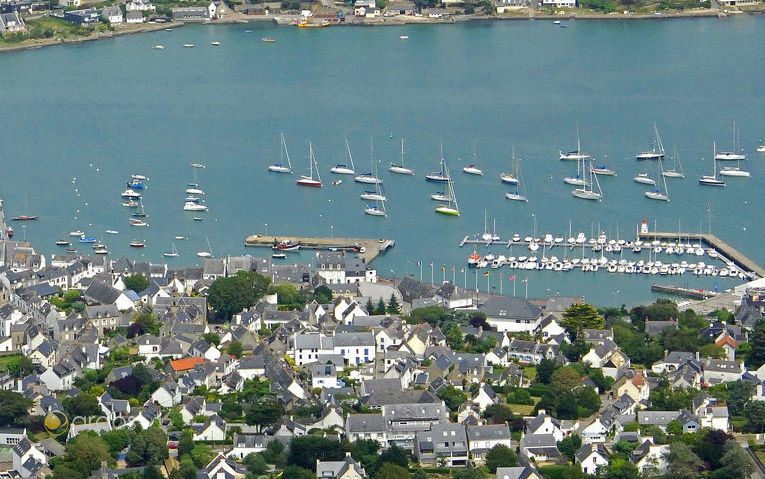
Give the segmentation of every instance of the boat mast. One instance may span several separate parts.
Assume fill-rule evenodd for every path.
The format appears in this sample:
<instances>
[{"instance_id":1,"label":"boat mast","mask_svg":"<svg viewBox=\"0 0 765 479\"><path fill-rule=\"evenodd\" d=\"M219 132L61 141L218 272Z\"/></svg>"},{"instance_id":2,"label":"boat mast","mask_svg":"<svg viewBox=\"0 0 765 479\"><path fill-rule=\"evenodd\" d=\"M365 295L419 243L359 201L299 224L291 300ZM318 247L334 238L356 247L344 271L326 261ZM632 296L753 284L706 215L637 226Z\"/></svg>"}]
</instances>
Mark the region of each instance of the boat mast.
<instances>
[{"instance_id":1,"label":"boat mast","mask_svg":"<svg viewBox=\"0 0 765 479\"><path fill-rule=\"evenodd\" d=\"M404 140L402 137L401 142L401 163L402 169L404 166Z\"/></svg>"},{"instance_id":2,"label":"boat mast","mask_svg":"<svg viewBox=\"0 0 765 479\"><path fill-rule=\"evenodd\" d=\"M347 150L351 165L351 169L355 171L355 167L354 165L352 156L347 137L346 137L345 141Z\"/></svg>"}]
</instances>

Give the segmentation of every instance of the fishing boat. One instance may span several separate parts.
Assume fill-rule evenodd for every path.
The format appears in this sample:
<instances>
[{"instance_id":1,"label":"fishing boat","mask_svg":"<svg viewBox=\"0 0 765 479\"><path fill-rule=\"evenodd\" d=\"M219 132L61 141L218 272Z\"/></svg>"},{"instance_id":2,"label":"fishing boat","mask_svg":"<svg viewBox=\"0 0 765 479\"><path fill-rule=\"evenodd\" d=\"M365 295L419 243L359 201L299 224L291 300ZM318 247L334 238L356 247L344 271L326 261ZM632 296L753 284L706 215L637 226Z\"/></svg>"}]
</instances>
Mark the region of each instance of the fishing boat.
<instances>
[{"instance_id":1,"label":"fishing boat","mask_svg":"<svg viewBox=\"0 0 765 479\"><path fill-rule=\"evenodd\" d=\"M211 44L213 46L219 46L222 44L218 41L212 41Z\"/></svg>"},{"instance_id":2,"label":"fishing boat","mask_svg":"<svg viewBox=\"0 0 765 479\"><path fill-rule=\"evenodd\" d=\"M140 219L132 218L129 221L131 226L138 227L144 227L148 226L148 223Z\"/></svg>"},{"instance_id":3,"label":"fishing boat","mask_svg":"<svg viewBox=\"0 0 765 479\"><path fill-rule=\"evenodd\" d=\"M446 183L448 189L449 199L448 204L438 206L435 210L435 212L446 215L453 216L460 216L456 195L454 191L453 184L449 175L449 171L443 159L442 158L443 169L446 179L445 183Z\"/></svg>"},{"instance_id":4,"label":"fishing boat","mask_svg":"<svg viewBox=\"0 0 765 479\"><path fill-rule=\"evenodd\" d=\"M64 240L58 239L55 244L59 246L69 246L70 244L70 242L66 240Z\"/></svg>"},{"instance_id":5,"label":"fishing boat","mask_svg":"<svg viewBox=\"0 0 765 479\"><path fill-rule=\"evenodd\" d=\"M717 177L717 160L716 145L713 141L713 175L704 175L698 180L701 185L722 187L726 186L724 181L718 178Z\"/></svg>"},{"instance_id":6,"label":"fishing boat","mask_svg":"<svg viewBox=\"0 0 765 479\"><path fill-rule=\"evenodd\" d=\"M131 199L131 200L122 203L122 205L123 207L132 208L138 207L140 205L136 201Z\"/></svg>"},{"instance_id":7,"label":"fishing boat","mask_svg":"<svg viewBox=\"0 0 765 479\"><path fill-rule=\"evenodd\" d=\"M81 243L94 243L98 240L94 237L83 237L79 239L80 244Z\"/></svg>"},{"instance_id":8,"label":"fishing boat","mask_svg":"<svg viewBox=\"0 0 765 479\"><path fill-rule=\"evenodd\" d=\"M656 181L652 178L647 173L643 172L645 173L640 173L633 178L633 180L637 183L645 184L650 185L656 185Z\"/></svg>"},{"instance_id":9,"label":"fishing boat","mask_svg":"<svg viewBox=\"0 0 765 479\"><path fill-rule=\"evenodd\" d=\"M191 202L187 201L184 205L183 210L186 211L207 211L208 207L202 204L195 202Z\"/></svg>"},{"instance_id":10,"label":"fishing boat","mask_svg":"<svg viewBox=\"0 0 765 479\"><path fill-rule=\"evenodd\" d=\"M685 178L685 176L679 156L676 151L675 151L672 157L673 161L673 167L670 169L665 169L662 173L664 177L671 178Z\"/></svg>"},{"instance_id":11,"label":"fishing boat","mask_svg":"<svg viewBox=\"0 0 765 479\"><path fill-rule=\"evenodd\" d=\"M122 198L129 199L136 199L141 198L141 194L137 192L132 189L128 188L121 195Z\"/></svg>"},{"instance_id":12,"label":"fishing boat","mask_svg":"<svg viewBox=\"0 0 765 479\"><path fill-rule=\"evenodd\" d=\"M733 123L733 149L730 151L726 151L715 153L715 161L736 161L738 162L743 161L747 158L745 155L739 152L738 141L738 132L735 121Z\"/></svg>"},{"instance_id":13,"label":"fishing boat","mask_svg":"<svg viewBox=\"0 0 765 479\"><path fill-rule=\"evenodd\" d=\"M362 174L355 177L355 181L360 183L369 184L379 184L383 182L383 181L371 172L370 173ZM376 170L375 165L376 165L375 161L374 152L373 137L371 137L370 142L371 163L373 170L377 171Z\"/></svg>"},{"instance_id":14,"label":"fishing boat","mask_svg":"<svg viewBox=\"0 0 765 479\"><path fill-rule=\"evenodd\" d=\"M292 173L291 163L285 139L283 133L281 133L281 138L280 155L281 159L279 163L272 164L268 166L268 170L272 172L283 173ZM286 155L287 165L286 167L283 162Z\"/></svg>"},{"instance_id":15,"label":"fishing boat","mask_svg":"<svg viewBox=\"0 0 765 479\"><path fill-rule=\"evenodd\" d=\"M128 189L129 188L136 189L143 189L145 186L144 182L138 179L134 178L132 178L127 184Z\"/></svg>"},{"instance_id":16,"label":"fishing boat","mask_svg":"<svg viewBox=\"0 0 765 479\"><path fill-rule=\"evenodd\" d=\"M441 148L440 171L432 172L426 175L426 181L434 182L439 183L446 183L450 181L449 177L446 173L445 161L443 155L443 146L441 143Z\"/></svg>"},{"instance_id":17,"label":"fishing boat","mask_svg":"<svg viewBox=\"0 0 765 479\"><path fill-rule=\"evenodd\" d=\"M136 240L129 242L129 246L133 248L142 248L146 246L144 242Z\"/></svg>"},{"instance_id":18,"label":"fishing boat","mask_svg":"<svg viewBox=\"0 0 765 479\"><path fill-rule=\"evenodd\" d=\"M564 177L563 181L567 184L577 186L583 186L586 184L585 175L584 169L585 169L585 159L577 159L577 170L575 175L571 176Z\"/></svg>"},{"instance_id":19,"label":"fishing boat","mask_svg":"<svg viewBox=\"0 0 765 479\"><path fill-rule=\"evenodd\" d=\"M582 188L573 189L572 193L575 197L588 200L600 200L602 197L602 192L597 177L592 170L592 166L590 164L589 173L590 171L589 179ZM597 191L593 188L597 185Z\"/></svg>"},{"instance_id":20,"label":"fishing boat","mask_svg":"<svg viewBox=\"0 0 765 479\"><path fill-rule=\"evenodd\" d=\"M657 177L662 181L663 185L663 190L656 188L655 190L643 192L645 196L650 199L662 201L670 201L668 190L666 183L666 178L663 174L662 158L658 158L658 168Z\"/></svg>"},{"instance_id":21,"label":"fishing boat","mask_svg":"<svg viewBox=\"0 0 765 479\"><path fill-rule=\"evenodd\" d=\"M311 143L309 141L309 165L310 171L309 176L301 175L297 182L298 185L314 187L321 187L322 185L321 180L319 174L318 166L315 159ZM316 179L314 179L314 166L316 166Z\"/></svg>"},{"instance_id":22,"label":"fishing boat","mask_svg":"<svg viewBox=\"0 0 765 479\"><path fill-rule=\"evenodd\" d=\"M480 262L481 258L479 254L474 250L467 260L468 265L474 267Z\"/></svg>"},{"instance_id":23,"label":"fishing boat","mask_svg":"<svg viewBox=\"0 0 765 479\"><path fill-rule=\"evenodd\" d=\"M174 244L173 244L170 252L163 252L163 256L166 257L178 257L179 255L176 249Z\"/></svg>"},{"instance_id":24,"label":"fishing boat","mask_svg":"<svg viewBox=\"0 0 765 479\"><path fill-rule=\"evenodd\" d=\"M402 137L401 142L401 164L397 165L392 163L389 168L389 171L393 173L410 175L414 175L414 171L411 169L404 166L404 140Z\"/></svg>"},{"instance_id":25,"label":"fishing boat","mask_svg":"<svg viewBox=\"0 0 765 479\"><path fill-rule=\"evenodd\" d=\"M75 230L77 231L71 231L69 234L70 236L75 237L82 237L86 234L84 232L80 230Z\"/></svg>"},{"instance_id":26,"label":"fishing boat","mask_svg":"<svg viewBox=\"0 0 765 479\"><path fill-rule=\"evenodd\" d=\"M264 37L260 40L265 43L272 43L276 42L276 40L272 38L268 37Z\"/></svg>"},{"instance_id":27,"label":"fishing boat","mask_svg":"<svg viewBox=\"0 0 765 479\"><path fill-rule=\"evenodd\" d=\"M280 242L277 242L276 239L272 245L272 250L287 251L297 251L300 247L300 243L295 241L284 240Z\"/></svg>"},{"instance_id":28,"label":"fishing boat","mask_svg":"<svg viewBox=\"0 0 765 479\"><path fill-rule=\"evenodd\" d=\"M277 252L272 254L272 258L277 259L284 259L287 257L286 253Z\"/></svg>"},{"instance_id":29,"label":"fishing boat","mask_svg":"<svg viewBox=\"0 0 765 479\"><path fill-rule=\"evenodd\" d=\"M197 256L201 258L211 258L212 254L210 245L209 240L207 236L205 236L207 246L207 250L201 250L196 253Z\"/></svg>"},{"instance_id":30,"label":"fishing boat","mask_svg":"<svg viewBox=\"0 0 765 479\"><path fill-rule=\"evenodd\" d=\"M665 154L663 146L658 130L656 123L654 122L653 126L654 134L654 143L652 149L647 151L641 152L636 155L636 160L657 160L661 158L664 158Z\"/></svg>"},{"instance_id":31,"label":"fishing boat","mask_svg":"<svg viewBox=\"0 0 765 479\"><path fill-rule=\"evenodd\" d=\"M117 230L112 230L111 229L104 231L108 234L117 234L120 232Z\"/></svg>"},{"instance_id":32,"label":"fishing boat","mask_svg":"<svg viewBox=\"0 0 765 479\"><path fill-rule=\"evenodd\" d=\"M483 171L475 165L478 163L478 156L476 147L474 142L473 149L473 162L467 166L463 167L463 172L467 174L482 176L483 175Z\"/></svg>"},{"instance_id":33,"label":"fishing boat","mask_svg":"<svg viewBox=\"0 0 765 479\"><path fill-rule=\"evenodd\" d=\"M516 186L521 186L515 191L506 192L505 196L507 199L517 201L528 202L528 199L526 195L525 184L521 180L520 159L514 157L515 169L515 178L518 179L518 183L516 183Z\"/></svg>"},{"instance_id":34,"label":"fishing boat","mask_svg":"<svg viewBox=\"0 0 765 479\"><path fill-rule=\"evenodd\" d=\"M559 159L562 161L584 161L590 158L590 155L582 153L581 146L579 130L578 123L577 126L577 149L567 152L559 151Z\"/></svg>"},{"instance_id":35,"label":"fishing boat","mask_svg":"<svg viewBox=\"0 0 765 479\"><path fill-rule=\"evenodd\" d=\"M350 167L344 164L338 164L330 169L331 173L340 174L355 175L355 165L354 167L352 156L347 138L345 139L346 149L350 162Z\"/></svg>"}]
</instances>

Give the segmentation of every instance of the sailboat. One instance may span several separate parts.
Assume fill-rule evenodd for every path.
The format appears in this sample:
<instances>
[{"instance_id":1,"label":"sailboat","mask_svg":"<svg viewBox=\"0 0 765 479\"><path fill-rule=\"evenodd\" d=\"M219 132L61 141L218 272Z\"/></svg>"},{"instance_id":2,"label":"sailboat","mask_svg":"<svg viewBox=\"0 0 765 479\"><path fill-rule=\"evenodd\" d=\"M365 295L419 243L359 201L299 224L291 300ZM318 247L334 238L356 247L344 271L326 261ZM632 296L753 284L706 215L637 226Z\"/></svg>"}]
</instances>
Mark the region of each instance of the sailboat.
<instances>
[{"instance_id":1,"label":"sailboat","mask_svg":"<svg viewBox=\"0 0 765 479\"><path fill-rule=\"evenodd\" d=\"M656 160L662 158L664 158L665 154L663 146L658 130L656 123L654 122L653 128L654 130L654 144L652 149L647 151L642 152L637 154L636 157L637 160Z\"/></svg>"},{"instance_id":2,"label":"sailboat","mask_svg":"<svg viewBox=\"0 0 765 479\"><path fill-rule=\"evenodd\" d=\"M449 177L445 170L445 161L443 155L443 144L441 143L440 171L432 172L426 175L426 181L434 182L439 183L446 183L450 181Z\"/></svg>"},{"instance_id":3,"label":"sailboat","mask_svg":"<svg viewBox=\"0 0 765 479\"><path fill-rule=\"evenodd\" d=\"M196 253L197 256L201 258L211 258L212 254L210 245L209 240L207 236L205 236L207 246L207 250L201 250Z\"/></svg>"},{"instance_id":4,"label":"sailboat","mask_svg":"<svg viewBox=\"0 0 765 479\"><path fill-rule=\"evenodd\" d=\"M315 159L311 143L309 141L309 162L310 174L309 176L301 175L297 182L298 185L316 187L321 187L322 185L321 180L319 174L318 166ZM314 166L316 166L316 179L313 178L314 172Z\"/></svg>"},{"instance_id":5,"label":"sailboat","mask_svg":"<svg viewBox=\"0 0 765 479\"><path fill-rule=\"evenodd\" d=\"M674 163L673 168L665 170L664 169L662 173L664 177L673 178L684 178L685 176L679 156L676 151L675 151L672 157Z\"/></svg>"},{"instance_id":6,"label":"sailboat","mask_svg":"<svg viewBox=\"0 0 765 479\"><path fill-rule=\"evenodd\" d=\"M349 167L344 164L339 164L331 168L331 172L336 174L340 174L355 175L355 167L353 163L353 160L349 145L348 139L346 137L345 141L346 147L350 161L351 166Z\"/></svg>"},{"instance_id":7,"label":"sailboat","mask_svg":"<svg viewBox=\"0 0 765 479\"><path fill-rule=\"evenodd\" d=\"M640 173L633 178L633 180L637 183L646 184L655 186L657 182L646 173L644 172L645 173Z\"/></svg>"},{"instance_id":8,"label":"sailboat","mask_svg":"<svg viewBox=\"0 0 765 479\"><path fill-rule=\"evenodd\" d=\"M519 179L514 175L512 171L509 173L501 173L500 178L501 182L512 185L519 185ZM511 170L515 170L515 163L516 157L515 159L514 147L512 151L511 164Z\"/></svg>"},{"instance_id":9,"label":"sailboat","mask_svg":"<svg viewBox=\"0 0 765 479\"><path fill-rule=\"evenodd\" d=\"M586 183L584 171L586 159L577 159L577 171L575 176L568 176L563 179L564 183L576 186L584 186Z\"/></svg>"},{"instance_id":10,"label":"sailboat","mask_svg":"<svg viewBox=\"0 0 765 479\"><path fill-rule=\"evenodd\" d=\"M370 173L362 174L355 177L355 181L360 183L369 184L378 184L383 182L375 175L371 171ZM373 137L370 140L371 163L374 169L375 165L374 154Z\"/></svg>"},{"instance_id":11,"label":"sailboat","mask_svg":"<svg viewBox=\"0 0 765 479\"><path fill-rule=\"evenodd\" d=\"M375 183L375 192L367 192L370 193L374 193L369 195L369 199L375 199L375 205L369 205L365 208L364 212L369 215L376 216L387 216L385 205L386 197L382 194L381 187L380 183ZM375 174L377 173L377 169L375 164ZM362 194L362 199L364 196Z\"/></svg>"},{"instance_id":12,"label":"sailboat","mask_svg":"<svg viewBox=\"0 0 765 479\"><path fill-rule=\"evenodd\" d=\"M173 244L170 252L163 252L163 256L166 257L178 257L179 255L174 244Z\"/></svg>"},{"instance_id":13,"label":"sailboat","mask_svg":"<svg viewBox=\"0 0 765 479\"><path fill-rule=\"evenodd\" d=\"M278 163L272 164L268 166L268 170L272 172L283 173L292 173L291 163L287 148L285 139L283 133L281 133L281 142L280 151L281 161ZM284 166L283 162L286 155L287 165L288 166Z\"/></svg>"},{"instance_id":14,"label":"sailboat","mask_svg":"<svg viewBox=\"0 0 765 479\"><path fill-rule=\"evenodd\" d=\"M387 197L383 194L381 190L380 183L375 183L375 191L366 191L360 195L361 199L374 201L378 203L383 203L387 201ZM377 165L375 165L375 177L377 174Z\"/></svg>"},{"instance_id":15,"label":"sailboat","mask_svg":"<svg viewBox=\"0 0 765 479\"><path fill-rule=\"evenodd\" d=\"M605 163L607 161L607 157L608 156L604 155L604 162L601 166L595 166L593 169L593 173L597 175L606 176L616 176L616 172L608 168L606 164Z\"/></svg>"},{"instance_id":16,"label":"sailboat","mask_svg":"<svg viewBox=\"0 0 765 479\"><path fill-rule=\"evenodd\" d=\"M666 177L663 171L662 158L658 158L658 174L657 178L662 180L664 186L663 190L657 189L650 191L643 192L645 196L650 199L664 201L670 201L667 188L666 181Z\"/></svg>"},{"instance_id":17,"label":"sailboat","mask_svg":"<svg viewBox=\"0 0 765 479\"><path fill-rule=\"evenodd\" d=\"M463 167L463 172L468 174L482 176L484 172L476 166L477 160L477 152L474 143L473 150L473 162L467 166Z\"/></svg>"},{"instance_id":18,"label":"sailboat","mask_svg":"<svg viewBox=\"0 0 765 479\"><path fill-rule=\"evenodd\" d=\"M525 184L521 181L520 168L520 159L515 157L515 176L518 180L517 186L519 184L523 191L522 194L520 189L516 189L516 191L507 192L505 195L507 199L511 200L518 201L528 202L525 189Z\"/></svg>"},{"instance_id":19,"label":"sailboat","mask_svg":"<svg viewBox=\"0 0 765 479\"><path fill-rule=\"evenodd\" d=\"M573 151L566 152L560 151L560 161L575 160L586 160L590 158L590 155L582 153L580 139L579 128L577 123L577 149Z\"/></svg>"},{"instance_id":20,"label":"sailboat","mask_svg":"<svg viewBox=\"0 0 765 479\"><path fill-rule=\"evenodd\" d=\"M591 164L589 170L590 170L589 181L581 188L574 189L572 192L573 196L583 199L592 200L600 200L602 197L602 192L596 175L594 175ZM597 185L597 191L594 190L594 185Z\"/></svg>"},{"instance_id":21,"label":"sailboat","mask_svg":"<svg viewBox=\"0 0 765 479\"><path fill-rule=\"evenodd\" d=\"M145 213L144 208L142 201L143 200L139 200L139 211L135 213L132 213L131 216L136 217L148 217L148 214Z\"/></svg>"},{"instance_id":22,"label":"sailboat","mask_svg":"<svg viewBox=\"0 0 765 479\"><path fill-rule=\"evenodd\" d=\"M204 195L205 193L199 186L197 175L197 170L200 168L204 168L204 166L199 164L191 164L194 174L194 179L193 183L189 183L186 185L190 187L185 190L186 194L197 195Z\"/></svg>"},{"instance_id":23,"label":"sailboat","mask_svg":"<svg viewBox=\"0 0 765 479\"><path fill-rule=\"evenodd\" d=\"M745 155L738 152L738 132L735 121L733 123L733 149L732 151L716 153L715 156L715 160L720 161L742 161L746 159Z\"/></svg>"},{"instance_id":24,"label":"sailboat","mask_svg":"<svg viewBox=\"0 0 765 479\"><path fill-rule=\"evenodd\" d=\"M435 212L446 215L455 216L459 216L460 214L458 207L456 195L454 191L453 184L449 175L449 171L445 164L445 161L442 159L444 173L446 178L446 183L448 188L449 200L448 204L439 206L435 210Z\"/></svg>"},{"instance_id":25,"label":"sailboat","mask_svg":"<svg viewBox=\"0 0 765 479\"><path fill-rule=\"evenodd\" d=\"M726 186L724 181L717 178L717 162L716 143L713 142L713 175L704 175L698 180L701 185L713 186L724 187Z\"/></svg>"},{"instance_id":26,"label":"sailboat","mask_svg":"<svg viewBox=\"0 0 765 479\"><path fill-rule=\"evenodd\" d=\"M404 140L402 137L401 144L401 164L397 165L392 163L389 168L389 171L393 173L410 175L414 175L414 171L412 169L404 167Z\"/></svg>"},{"instance_id":27,"label":"sailboat","mask_svg":"<svg viewBox=\"0 0 765 479\"><path fill-rule=\"evenodd\" d=\"M14 221L25 221L36 220L40 217L38 215L34 215L22 214L23 215L19 215L12 218ZM28 203L26 195L25 196L25 211L28 210Z\"/></svg>"}]
</instances>

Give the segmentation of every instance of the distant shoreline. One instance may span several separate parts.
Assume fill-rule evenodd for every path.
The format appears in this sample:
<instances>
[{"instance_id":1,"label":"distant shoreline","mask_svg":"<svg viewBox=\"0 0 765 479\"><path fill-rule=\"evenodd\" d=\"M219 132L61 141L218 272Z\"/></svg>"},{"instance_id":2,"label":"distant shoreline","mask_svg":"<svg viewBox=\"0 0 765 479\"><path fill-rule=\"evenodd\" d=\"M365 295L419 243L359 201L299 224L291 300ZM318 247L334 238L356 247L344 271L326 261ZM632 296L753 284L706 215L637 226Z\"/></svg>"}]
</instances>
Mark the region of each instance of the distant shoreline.
<instances>
[{"instance_id":1,"label":"distant shoreline","mask_svg":"<svg viewBox=\"0 0 765 479\"><path fill-rule=\"evenodd\" d=\"M626 14L622 13L608 14L589 12L568 12L564 15L540 15L537 11L533 17L526 14L520 15L459 15L446 19L434 19L423 17L381 17L359 21L354 18L349 21L331 25L335 27L395 26L418 25L440 25L472 22L534 20L548 21L577 20L658 20L721 17L744 15L757 15L765 13L765 4L742 11L736 11L725 14L722 10L697 10L655 14ZM26 50L32 50L57 45L76 44L127 35L157 31L169 28L180 28L187 23L170 21L165 23L145 23L135 27L106 32L98 32L91 36L72 39L53 38L32 40L20 43L0 46L0 54ZM214 22L190 22L189 24L213 25L218 24L229 25L234 24L273 23L279 26L295 26L297 15L252 16L238 15L233 18L218 20Z\"/></svg>"}]
</instances>

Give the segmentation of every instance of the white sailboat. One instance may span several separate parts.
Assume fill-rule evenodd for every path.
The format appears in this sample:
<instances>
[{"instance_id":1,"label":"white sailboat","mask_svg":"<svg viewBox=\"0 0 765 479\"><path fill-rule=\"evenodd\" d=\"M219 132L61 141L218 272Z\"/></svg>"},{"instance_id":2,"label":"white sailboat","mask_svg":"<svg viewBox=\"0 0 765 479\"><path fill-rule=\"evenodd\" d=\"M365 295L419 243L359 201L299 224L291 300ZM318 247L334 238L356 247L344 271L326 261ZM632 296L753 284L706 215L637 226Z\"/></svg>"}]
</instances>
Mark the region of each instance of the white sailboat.
<instances>
[{"instance_id":1,"label":"white sailboat","mask_svg":"<svg viewBox=\"0 0 765 479\"><path fill-rule=\"evenodd\" d=\"M514 147L513 147L511 159L511 173L500 173L500 179L502 183L513 185L519 185L519 179L513 174L516 168L515 161L516 160L514 151Z\"/></svg>"},{"instance_id":2,"label":"white sailboat","mask_svg":"<svg viewBox=\"0 0 765 479\"><path fill-rule=\"evenodd\" d=\"M658 174L657 178L661 179L663 183L663 191L658 188L654 190L644 192L645 196L650 199L664 201L670 201L666 181L666 177L663 173L662 159L660 157L658 160Z\"/></svg>"},{"instance_id":3,"label":"white sailboat","mask_svg":"<svg viewBox=\"0 0 765 479\"><path fill-rule=\"evenodd\" d=\"M201 258L211 258L212 254L210 245L209 240L207 236L205 236L207 246L207 250L201 250L196 253L197 256Z\"/></svg>"},{"instance_id":4,"label":"white sailboat","mask_svg":"<svg viewBox=\"0 0 765 479\"><path fill-rule=\"evenodd\" d=\"M586 184L585 175L585 167L586 159L577 159L577 173L573 176L568 176L563 179L564 183L571 185L578 186L583 186Z\"/></svg>"},{"instance_id":5,"label":"white sailboat","mask_svg":"<svg viewBox=\"0 0 765 479\"><path fill-rule=\"evenodd\" d=\"M371 172L370 173L362 174L355 177L355 181L360 183L369 184L379 184L383 182L383 181ZM375 168L374 148L373 143L373 136L370 140L371 163L374 172Z\"/></svg>"},{"instance_id":6,"label":"white sailboat","mask_svg":"<svg viewBox=\"0 0 765 479\"><path fill-rule=\"evenodd\" d=\"M353 163L353 160L349 145L347 137L345 140L346 148L350 162L350 167L344 164L339 164L331 168L331 172L336 174L340 174L355 175L355 167Z\"/></svg>"},{"instance_id":7,"label":"white sailboat","mask_svg":"<svg viewBox=\"0 0 765 479\"><path fill-rule=\"evenodd\" d=\"M194 179L193 183L188 183L189 188L186 189L185 192L192 195L204 195L205 193L199 186L197 175L197 170L200 168L204 168L204 166L199 164L192 164L193 173L194 175Z\"/></svg>"},{"instance_id":8,"label":"white sailboat","mask_svg":"<svg viewBox=\"0 0 765 479\"><path fill-rule=\"evenodd\" d=\"M656 160L662 158L664 158L665 154L663 146L658 130L656 123L654 122L653 128L654 130L654 144L652 149L647 151L642 152L637 154L636 157L637 160Z\"/></svg>"},{"instance_id":9,"label":"white sailboat","mask_svg":"<svg viewBox=\"0 0 765 479\"><path fill-rule=\"evenodd\" d=\"M520 158L516 158L514 154L513 155L515 170L515 178L519 181L515 185L521 187L515 191L506 192L505 196L507 199L517 201L528 202L528 199L526 195L525 183L521 180L520 165Z\"/></svg>"},{"instance_id":10,"label":"white sailboat","mask_svg":"<svg viewBox=\"0 0 765 479\"><path fill-rule=\"evenodd\" d=\"M733 123L733 150L725 152L715 153L715 160L720 161L742 161L746 159L745 155L739 152L738 147L738 132L735 121Z\"/></svg>"},{"instance_id":11,"label":"white sailboat","mask_svg":"<svg viewBox=\"0 0 765 479\"><path fill-rule=\"evenodd\" d=\"M173 244L170 252L163 252L163 256L166 257L178 257L179 255L175 246L175 244Z\"/></svg>"},{"instance_id":12,"label":"white sailboat","mask_svg":"<svg viewBox=\"0 0 765 479\"><path fill-rule=\"evenodd\" d=\"M392 163L389 168L389 171L393 173L399 174L414 175L414 171L411 169L404 166L404 140L402 137L401 142L401 164L397 165Z\"/></svg>"},{"instance_id":13,"label":"white sailboat","mask_svg":"<svg viewBox=\"0 0 765 479\"><path fill-rule=\"evenodd\" d=\"M442 158L444 172L446 179L446 183L448 188L449 200L448 204L439 206L435 210L435 212L446 215L453 216L459 216L460 214L458 206L457 201L456 195L454 191L453 184L449 175L449 171L446 165L444 160Z\"/></svg>"},{"instance_id":14,"label":"white sailboat","mask_svg":"<svg viewBox=\"0 0 765 479\"><path fill-rule=\"evenodd\" d=\"M443 145L441 142L440 153L441 151L440 160L440 171L432 172L426 175L426 181L440 183L445 183L451 180L446 172L445 161L443 153Z\"/></svg>"},{"instance_id":15,"label":"white sailboat","mask_svg":"<svg viewBox=\"0 0 765 479\"><path fill-rule=\"evenodd\" d=\"M268 170L272 172L283 173L292 173L291 163L285 139L283 133L281 133L281 137L280 154L281 159L279 163L272 164L268 166ZM283 163L285 155L286 157L287 163L286 167Z\"/></svg>"},{"instance_id":16,"label":"white sailboat","mask_svg":"<svg viewBox=\"0 0 765 479\"><path fill-rule=\"evenodd\" d=\"M701 185L722 187L726 186L724 181L718 178L717 177L717 161L716 144L717 143L713 142L713 175L704 175L698 180Z\"/></svg>"},{"instance_id":17,"label":"white sailboat","mask_svg":"<svg viewBox=\"0 0 765 479\"><path fill-rule=\"evenodd\" d=\"M301 175L299 179L297 180L297 184L302 186L321 187L322 185L319 173L318 164L317 166L312 147L312 143L309 141L309 176ZM314 168L316 171L316 179L313 178L314 172Z\"/></svg>"},{"instance_id":18,"label":"white sailboat","mask_svg":"<svg viewBox=\"0 0 765 479\"><path fill-rule=\"evenodd\" d=\"M589 180L582 188L577 188L572 191L573 196L583 199L592 200L600 200L602 197L602 191L599 184L597 177L592 171L592 167L590 164L589 173L590 171ZM597 191L593 190L595 185L597 185Z\"/></svg>"},{"instance_id":19,"label":"white sailboat","mask_svg":"<svg viewBox=\"0 0 765 479\"><path fill-rule=\"evenodd\" d=\"M479 162L477 160L478 154L477 156L477 151L474 143L473 150L473 162L467 166L463 167L463 172L467 174L481 176L483 175L483 171L475 165Z\"/></svg>"},{"instance_id":20,"label":"white sailboat","mask_svg":"<svg viewBox=\"0 0 765 479\"><path fill-rule=\"evenodd\" d=\"M616 172L613 170L608 168L605 162L607 161L607 157L605 154L603 159L604 163L600 166L595 166L593 169L594 174L604 176L616 176Z\"/></svg>"},{"instance_id":21,"label":"white sailboat","mask_svg":"<svg viewBox=\"0 0 765 479\"><path fill-rule=\"evenodd\" d=\"M382 194L381 185L380 183L375 183L375 192L369 192L369 199L373 199L376 203L373 205L369 205L365 208L364 212L369 215L376 216L381 216L385 217L387 214L385 207L385 202L387 198ZM377 173L377 169L376 164L374 170L376 176ZM362 199L364 196L362 194Z\"/></svg>"},{"instance_id":22,"label":"white sailboat","mask_svg":"<svg viewBox=\"0 0 765 479\"><path fill-rule=\"evenodd\" d=\"M644 172L645 173L640 173L633 178L633 180L637 183L650 185L655 186L657 182L646 173Z\"/></svg>"},{"instance_id":23,"label":"white sailboat","mask_svg":"<svg viewBox=\"0 0 765 479\"><path fill-rule=\"evenodd\" d=\"M685 176L679 156L676 151L675 151L672 157L674 163L672 169L663 170L663 176L669 178L685 178Z\"/></svg>"},{"instance_id":24,"label":"white sailboat","mask_svg":"<svg viewBox=\"0 0 765 479\"><path fill-rule=\"evenodd\" d=\"M577 123L577 150L567 152L559 151L561 161L574 160L578 161L581 160L585 161L591 157L589 155L582 153L581 148L579 128Z\"/></svg>"}]
</instances>

